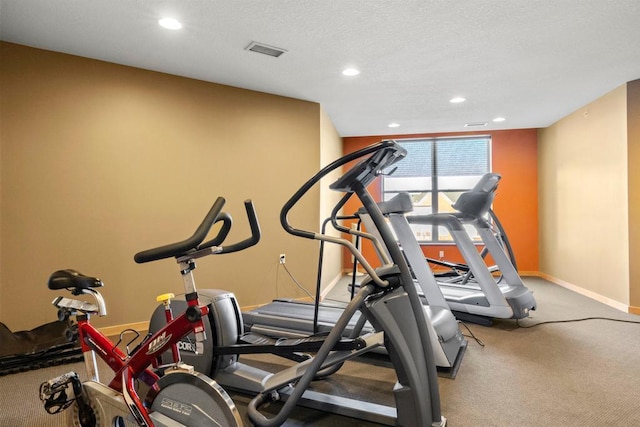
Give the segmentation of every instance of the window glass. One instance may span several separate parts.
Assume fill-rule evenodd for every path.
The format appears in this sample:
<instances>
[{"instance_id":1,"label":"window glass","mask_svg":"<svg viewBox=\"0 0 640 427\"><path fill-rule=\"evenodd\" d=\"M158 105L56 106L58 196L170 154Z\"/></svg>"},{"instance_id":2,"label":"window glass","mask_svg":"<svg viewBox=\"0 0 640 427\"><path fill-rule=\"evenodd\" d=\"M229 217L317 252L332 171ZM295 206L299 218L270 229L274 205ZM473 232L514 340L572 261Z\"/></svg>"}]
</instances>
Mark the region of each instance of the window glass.
<instances>
[{"instance_id":1,"label":"window glass","mask_svg":"<svg viewBox=\"0 0 640 427\"><path fill-rule=\"evenodd\" d=\"M391 175L383 175L383 200L389 200L400 192L407 192L411 195L414 205L413 214L421 215L434 213L455 211L451 206L464 191L470 190L485 173L490 172L490 136L477 136L462 138L440 138L397 140L399 144L407 150L407 157L394 165L395 170L386 171ZM452 242L451 236L444 227L412 224L416 238L421 242ZM472 238L478 240L474 227L466 227Z\"/></svg>"}]
</instances>

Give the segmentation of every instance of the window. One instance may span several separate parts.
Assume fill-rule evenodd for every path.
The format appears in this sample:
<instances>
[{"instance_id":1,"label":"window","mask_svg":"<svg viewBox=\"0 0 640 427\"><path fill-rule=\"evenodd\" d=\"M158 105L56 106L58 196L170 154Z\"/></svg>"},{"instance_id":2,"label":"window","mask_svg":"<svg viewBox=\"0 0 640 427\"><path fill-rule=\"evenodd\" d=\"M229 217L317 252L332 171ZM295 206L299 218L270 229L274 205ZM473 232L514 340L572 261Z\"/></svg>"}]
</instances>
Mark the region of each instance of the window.
<instances>
[{"instance_id":1,"label":"window","mask_svg":"<svg viewBox=\"0 0 640 427\"><path fill-rule=\"evenodd\" d=\"M389 200L400 192L407 192L411 195L414 205L413 214L425 214L455 211L451 206L463 192L471 189L481 177L491 169L491 138L487 136L473 136L475 137L436 138L397 140L399 144L407 150L407 157L393 166L398 168L389 175L383 175L382 186L383 200ZM434 227L430 225L421 225L411 224L418 242L433 243L445 243L452 242L452 238L444 227ZM467 227L473 240L480 240L472 227Z\"/></svg>"}]
</instances>

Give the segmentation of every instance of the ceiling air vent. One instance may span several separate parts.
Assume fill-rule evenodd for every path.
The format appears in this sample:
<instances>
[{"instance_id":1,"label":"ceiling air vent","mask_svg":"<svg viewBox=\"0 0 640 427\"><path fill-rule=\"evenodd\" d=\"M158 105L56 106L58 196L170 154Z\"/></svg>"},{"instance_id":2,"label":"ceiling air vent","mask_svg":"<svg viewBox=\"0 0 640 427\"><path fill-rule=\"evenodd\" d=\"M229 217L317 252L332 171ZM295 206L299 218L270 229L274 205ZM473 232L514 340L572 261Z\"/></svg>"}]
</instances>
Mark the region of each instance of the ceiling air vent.
<instances>
[{"instance_id":1,"label":"ceiling air vent","mask_svg":"<svg viewBox=\"0 0 640 427\"><path fill-rule=\"evenodd\" d=\"M246 47L246 51L247 50L259 53L277 58L287 51L283 49L261 43L256 42L252 42Z\"/></svg>"},{"instance_id":2,"label":"ceiling air vent","mask_svg":"<svg viewBox=\"0 0 640 427\"><path fill-rule=\"evenodd\" d=\"M482 127L487 126L488 123L486 122L473 122L471 123L467 123L463 126L468 127Z\"/></svg>"}]
</instances>

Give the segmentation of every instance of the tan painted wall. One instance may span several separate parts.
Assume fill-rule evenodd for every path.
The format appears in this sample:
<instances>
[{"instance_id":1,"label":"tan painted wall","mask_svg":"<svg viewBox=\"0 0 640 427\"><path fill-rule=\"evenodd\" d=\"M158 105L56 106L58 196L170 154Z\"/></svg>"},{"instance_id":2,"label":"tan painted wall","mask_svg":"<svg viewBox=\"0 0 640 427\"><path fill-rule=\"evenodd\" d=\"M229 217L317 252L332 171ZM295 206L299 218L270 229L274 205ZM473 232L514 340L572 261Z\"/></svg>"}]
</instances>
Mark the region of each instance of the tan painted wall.
<instances>
[{"instance_id":1,"label":"tan painted wall","mask_svg":"<svg viewBox=\"0 0 640 427\"><path fill-rule=\"evenodd\" d=\"M628 143L628 159L629 181L628 195L629 203L629 255L630 277L630 305L636 308L640 308L640 198L640 146L640 79L627 83L627 121Z\"/></svg>"},{"instance_id":2,"label":"tan painted wall","mask_svg":"<svg viewBox=\"0 0 640 427\"><path fill-rule=\"evenodd\" d=\"M1 111L2 113L2 107L3 89L2 80L0 77L0 237L2 234L2 142L4 134L2 125L3 121ZM2 312L2 286L0 286L0 320L3 319ZM2 242L0 238L0 261L2 257ZM1 283L2 268L0 263L0 285ZM2 51L0 46L0 63L2 59ZM0 73L1 76L1 70Z\"/></svg>"},{"instance_id":3,"label":"tan painted wall","mask_svg":"<svg viewBox=\"0 0 640 427\"><path fill-rule=\"evenodd\" d=\"M538 142L539 164L539 211L540 233L539 247L540 271L553 277L623 304L629 304L629 241L627 165L627 138L626 85L623 85L540 132Z\"/></svg>"},{"instance_id":4,"label":"tan painted wall","mask_svg":"<svg viewBox=\"0 0 640 427\"><path fill-rule=\"evenodd\" d=\"M317 243L285 234L279 223L280 208L297 187L317 171L320 156L321 112L318 104L193 80L1 42L0 81L2 92L0 107L1 123L1 255L0 262L1 320L14 330L30 328L56 318L51 302L56 293L46 289L47 278L55 269L72 268L103 278L109 316L96 322L100 326L146 321L156 305L156 294L183 291L176 264L172 259L141 265L133 263L136 251L188 238L219 194L227 199L226 209L235 217L235 228L229 240L240 240L248 234L242 200L254 199L264 235L259 245L244 252L199 260L196 275L198 288L221 288L233 291L243 306L265 303L277 296L301 297L295 287L277 283L279 253L287 253L287 264L303 284L316 284ZM319 190L315 190L291 217L296 223L314 230L319 222Z\"/></svg>"},{"instance_id":5,"label":"tan painted wall","mask_svg":"<svg viewBox=\"0 0 640 427\"><path fill-rule=\"evenodd\" d=\"M319 169L323 168L335 160L343 156L343 152L342 139L335 128L330 118L325 111L321 108L321 142L320 165ZM322 270L322 290L325 290L333 282L342 275L342 262L341 247L334 244L325 244L324 247ZM324 220L330 216L332 210L343 194L328 189L329 185L339 177L341 171L339 170L334 172L324 179L320 187L321 194L320 201L320 218L319 230ZM339 233L329 225L326 229L327 234L334 236L339 236Z\"/></svg>"}]
</instances>

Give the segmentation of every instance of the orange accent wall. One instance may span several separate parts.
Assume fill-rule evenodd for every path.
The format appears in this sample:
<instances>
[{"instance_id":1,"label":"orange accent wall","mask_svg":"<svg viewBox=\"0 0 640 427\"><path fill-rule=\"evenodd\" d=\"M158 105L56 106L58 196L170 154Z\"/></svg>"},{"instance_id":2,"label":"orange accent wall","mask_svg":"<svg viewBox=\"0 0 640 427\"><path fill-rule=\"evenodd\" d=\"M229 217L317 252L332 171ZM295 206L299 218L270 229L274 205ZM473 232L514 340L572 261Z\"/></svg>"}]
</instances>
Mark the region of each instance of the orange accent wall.
<instances>
[{"instance_id":1,"label":"orange accent wall","mask_svg":"<svg viewBox=\"0 0 640 427\"><path fill-rule=\"evenodd\" d=\"M493 208L505 229L516 256L518 271L523 272L538 272L538 202L537 179L537 129L520 129L518 130L506 130L477 133L448 133L347 137L343 138L343 149L345 154L386 139L398 139L424 137L491 135L492 141L492 170L502 175ZM426 256L437 258L440 250L444 250L446 259L452 261L463 261L454 245L429 245L421 247ZM378 260L372 245L364 244L363 253L368 260ZM345 215L355 212L359 206L358 202L352 199L345 207ZM378 201L380 198L380 180L376 180L369 189ZM345 250L344 259L344 266L352 266L350 255Z\"/></svg>"}]
</instances>

